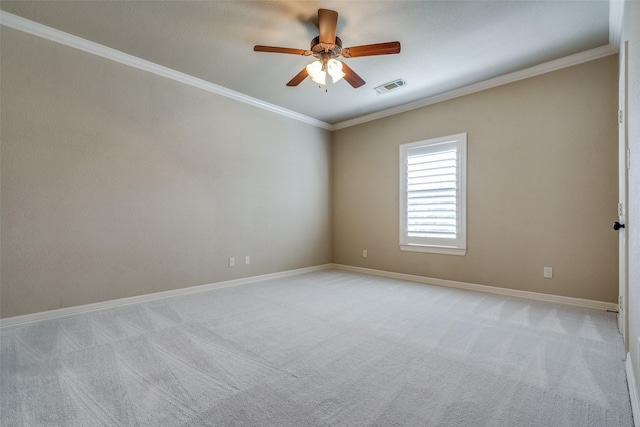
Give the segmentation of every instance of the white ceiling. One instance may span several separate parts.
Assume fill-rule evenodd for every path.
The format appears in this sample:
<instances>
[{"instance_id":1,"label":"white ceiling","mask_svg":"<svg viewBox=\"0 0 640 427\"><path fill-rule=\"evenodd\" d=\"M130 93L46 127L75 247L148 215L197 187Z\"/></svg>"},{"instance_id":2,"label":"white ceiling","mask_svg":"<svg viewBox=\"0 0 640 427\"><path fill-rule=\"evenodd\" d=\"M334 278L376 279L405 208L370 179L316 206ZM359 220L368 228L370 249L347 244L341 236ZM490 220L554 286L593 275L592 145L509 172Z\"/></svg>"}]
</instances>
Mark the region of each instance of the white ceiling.
<instances>
[{"instance_id":1,"label":"white ceiling","mask_svg":"<svg viewBox=\"0 0 640 427\"><path fill-rule=\"evenodd\" d=\"M7 12L155 63L315 119L334 125L363 116L413 103L483 81L579 53L609 45L613 32L610 28L610 5L608 0L502 1L479 0L455 1L46 1L3 1L0 8ZM343 59L346 63L367 82L356 90L343 81L320 88L308 78L295 88L284 85L313 59L302 56L255 52L251 49L257 44L305 49L317 34L317 8L328 8L339 12L337 32L345 47L399 40L402 46L401 54ZM405 79L407 87L379 96L373 88L399 78Z\"/></svg>"}]
</instances>

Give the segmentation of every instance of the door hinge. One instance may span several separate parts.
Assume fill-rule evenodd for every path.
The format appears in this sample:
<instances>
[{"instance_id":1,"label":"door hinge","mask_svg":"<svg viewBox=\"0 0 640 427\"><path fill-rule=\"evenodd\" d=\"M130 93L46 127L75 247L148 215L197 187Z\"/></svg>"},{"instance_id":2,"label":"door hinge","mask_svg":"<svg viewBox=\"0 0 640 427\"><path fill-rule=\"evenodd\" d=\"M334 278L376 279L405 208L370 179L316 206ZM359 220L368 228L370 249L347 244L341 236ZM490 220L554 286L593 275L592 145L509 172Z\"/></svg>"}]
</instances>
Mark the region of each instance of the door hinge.
<instances>
[{"instance_id":1,"label":"door hinge","mask_svg":"<svg viewBox=\"0 0 640 427\"><path fill-rule=\"evenodd\" d=\"M619 202L621 203L618 203L618 215L619 217L623 216L623 203Z\"/></svg>"},{"instance_id":2,"label":"door hinge","mask_svg":"<svg viewBox=\"0 0 640 427\"><path fill-rule=\"evenodd\" d=\"M623 123L623 110L618 110L618 123L621 124Z\"/></svg>"}]
</instances>

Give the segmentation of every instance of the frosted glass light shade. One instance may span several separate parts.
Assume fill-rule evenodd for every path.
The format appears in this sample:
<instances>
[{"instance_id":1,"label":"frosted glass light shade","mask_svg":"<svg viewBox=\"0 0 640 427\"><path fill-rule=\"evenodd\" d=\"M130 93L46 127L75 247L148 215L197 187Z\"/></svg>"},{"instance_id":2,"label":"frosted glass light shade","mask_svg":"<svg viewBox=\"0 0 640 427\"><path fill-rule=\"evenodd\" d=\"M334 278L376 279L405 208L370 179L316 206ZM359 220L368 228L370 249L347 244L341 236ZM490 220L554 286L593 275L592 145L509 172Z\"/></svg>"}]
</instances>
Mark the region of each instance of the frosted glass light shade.
<instances>
[{"instance_id":1,"label":"frosted glass light shade","mask_svg":"<svg viewBox=\"0 0 640 427\"><path fill-rule=\"evenodd\" d=\"M334 84L345 76L345 74L342 70L342 64L339 60L331 59L327 63L327 70L329 74L332 78Z\"/></svg>"},{"instance_id":2,"label":"frosted glass light shade","mask_svg":"<svg viewBox=\"0 0 640 427\"><path fill-rule=\"evenodd\" d=\"M315 61L306 67L307 72L313 81L323 86L326 82L326 72L322 70L322 63L319 61Z\"/></svg>"}]
</instances>

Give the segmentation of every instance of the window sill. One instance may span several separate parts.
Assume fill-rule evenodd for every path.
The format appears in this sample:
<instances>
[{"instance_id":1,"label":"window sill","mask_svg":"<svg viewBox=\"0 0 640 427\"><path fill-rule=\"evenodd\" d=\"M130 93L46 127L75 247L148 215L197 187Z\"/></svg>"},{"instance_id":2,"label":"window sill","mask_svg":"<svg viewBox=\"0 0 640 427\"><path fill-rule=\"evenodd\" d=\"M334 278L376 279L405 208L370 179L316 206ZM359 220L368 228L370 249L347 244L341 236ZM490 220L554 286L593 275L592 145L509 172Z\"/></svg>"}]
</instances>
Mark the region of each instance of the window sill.
<instances>
[{"instance_id":1,"label":"window sill","mask_svg":"<svg viewBox=\"0 0 640 427\"><path fill-rule=\"evenodd\" d=\"M403 251L419 252L426 253L430 253L448 255L464 256L466 253L466 248L462 248L444 247L435 246L415 245L416 244L409 245L405 244L401 244L399 248Z\"/></svg>"}]
</instances>

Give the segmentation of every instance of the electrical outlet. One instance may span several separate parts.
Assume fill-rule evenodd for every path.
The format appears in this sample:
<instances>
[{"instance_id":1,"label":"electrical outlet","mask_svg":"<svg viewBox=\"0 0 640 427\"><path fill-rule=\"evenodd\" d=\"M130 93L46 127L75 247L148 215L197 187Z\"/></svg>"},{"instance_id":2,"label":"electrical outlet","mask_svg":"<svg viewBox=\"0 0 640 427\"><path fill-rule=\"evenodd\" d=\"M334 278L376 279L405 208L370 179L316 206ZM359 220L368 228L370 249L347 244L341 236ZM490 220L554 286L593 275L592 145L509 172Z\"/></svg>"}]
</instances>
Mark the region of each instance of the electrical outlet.
<instances>
[{"instance_id":1,"label":"electrical outlet","mask_svg":"<svg viewBox=\"0 0 640 427\"><path fill-rule=\"evenodd\" d=\"M249 265L250 263L250 256L246 255L248 256L245 256L245 265Z\"/></svg>"},{"instance_id":2,"label":"electrical outlet","mask_svg":"<svg viewBox=\"0 0 640 427\"><path fill-rule=\"evenodd\" d=\"M363 258L367 258L368 254L368 252L365 248L362 252L362 256Z\"/></svg>"},{"instance_id":3,"label":"electrical outlet","mask_svg":"<svg viewBox=\"0 0 640 427\"><path fill-rule=\"evenodd\" d=\"M235 259L234 257L230 257L229 260L229 267L234 267L235 265Z\"/></svg>"},{"instance_id":4,"label":"electrical outlet","mask_svg":"<svg viewBox=\"0 0 640 427\"><path fill-rule=\"evenodd\" d=\"M553 268L551 267L544 267L543 273L544 277L549 279L553 278Z\"/></svg>"}]
</instances>

